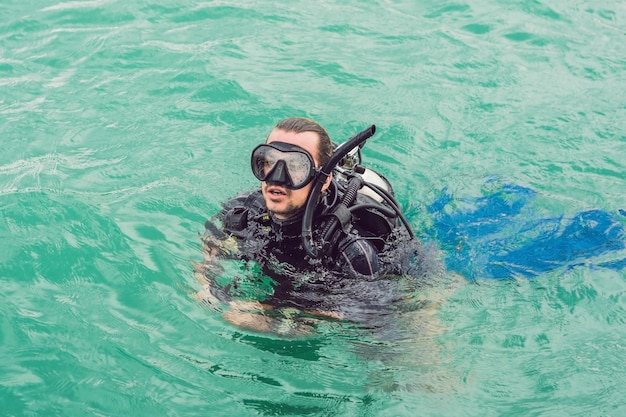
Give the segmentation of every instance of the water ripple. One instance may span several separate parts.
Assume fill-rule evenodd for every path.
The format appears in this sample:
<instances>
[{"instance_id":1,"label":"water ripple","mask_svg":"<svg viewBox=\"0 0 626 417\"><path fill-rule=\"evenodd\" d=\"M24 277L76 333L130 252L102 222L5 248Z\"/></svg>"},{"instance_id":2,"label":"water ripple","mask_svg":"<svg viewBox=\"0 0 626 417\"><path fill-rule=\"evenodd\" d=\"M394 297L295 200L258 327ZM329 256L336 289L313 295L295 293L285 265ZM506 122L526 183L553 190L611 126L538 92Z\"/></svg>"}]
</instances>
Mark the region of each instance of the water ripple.
<instances>
[{"instance_id":1,"label":"water ripple","mask_svg":"<svg viewBox=\"0 0 626 417\"><path fill-rule=\"evenodd\" d=\"M0 127L3 148L0 154L0 379L3 413L11 415L181 415L416 415L508 415L615 415L624 410L623 327L626 322L625 272L599 266L624 259L623 249L570 269L555 269L532 280L517 279L445 285L445 277L407 299L406 309L362 325L322 320L308 337L289 339L239 329L192 297L197 289L190 260L203 256L196 233L225 198L258 184L246 170L250 149L265 138L271 125L286 116L303 115L320 120L339 143L373 122L379 130L363 150L366 163L386 174L419 231L432 226L433 216L425 208L443 187L470 198L483 195L486 177L508 178L537 190L537 211L557 217L595 208L612 212L626 209L623 84L625 80L624 7L618 2L525 1L513 2L475 0L418 2L405 0L322 2L188 2L48 1L0 4ZM508 243L496 242L487 250L507 250L516 236L507 232Z\"/></svg>"}]
</instances>

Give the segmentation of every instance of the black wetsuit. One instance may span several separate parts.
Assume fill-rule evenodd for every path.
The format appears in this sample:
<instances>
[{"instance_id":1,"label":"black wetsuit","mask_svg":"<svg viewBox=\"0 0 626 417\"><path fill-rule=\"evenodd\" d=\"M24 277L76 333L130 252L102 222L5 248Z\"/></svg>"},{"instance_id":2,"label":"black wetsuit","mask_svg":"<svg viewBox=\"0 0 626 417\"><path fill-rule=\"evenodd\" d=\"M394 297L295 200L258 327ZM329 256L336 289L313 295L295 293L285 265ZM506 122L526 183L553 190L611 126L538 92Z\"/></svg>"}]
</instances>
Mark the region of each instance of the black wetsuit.
<instances>
[{"instance_id":1,"label":"black wetsuit","mask_svg":"<svg viewBox=\"0 0 626 417\"><path fill-rule=\"evenodd\" d=\"M233 236L237 241L238 250L234 257L245 260L256 262L265 274L274 280L272 300L273 304L286 302L299 307L328 305L328 295L338 288L346 290L346 281L354 281L355 277L365 278L374 277L380 269L379 252L384 245L384 241L356 223L338 230L332 243L323 255L316 259L307 255L303 247L301 233L303 212L284 222L268 213L261 191L257 190L239 195L223 204L223 209L216 217L222 224L221 230L211 222L207 222L207 233L224 233L223 237ZM314 236L319 234L329 213L339 203L342 196L337 185L333 180L327 194L323 196L314 215L313 226Z\"/></svg>"}]
</instances>

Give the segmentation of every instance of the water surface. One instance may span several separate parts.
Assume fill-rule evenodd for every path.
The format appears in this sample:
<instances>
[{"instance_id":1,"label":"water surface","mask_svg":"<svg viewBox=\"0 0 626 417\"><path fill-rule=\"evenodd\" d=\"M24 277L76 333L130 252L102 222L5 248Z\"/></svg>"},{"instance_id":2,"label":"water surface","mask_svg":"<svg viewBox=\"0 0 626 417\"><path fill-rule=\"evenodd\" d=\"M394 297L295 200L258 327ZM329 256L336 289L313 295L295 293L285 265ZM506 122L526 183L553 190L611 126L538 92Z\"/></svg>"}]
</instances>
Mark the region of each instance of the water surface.
<instances>
[{"instance_id":1,"label":"water surface","mask_svg":"<svg viewBox=\"0 0 626 417\"><path fill-rule=\"evenodd\" d=\"M467 416L537 415L548 416L620 416L626 412L625 354L626 284L619 230L625 222L626 156L626 4L621 1L472 0L449 2L395 0L327 2L193 2L10 0L0 4L0 392L2 416L147 415L154 416L210 415ZM364 149L364 159L393 183L399 200L421 238L439 247L451 270L419 296L429 307L401 315L390 332L373 332L348 322L323 322L309 338L291 339L242 331L191 296L198 288L190 261L202 259L198 234L225 198L258 185L248 170L249 153L280 119L303 115L321 122L338 143L374 122L379 130ZM539 247L551 236L550 267L530 277L522 269L495 277L484 266L521 248ZM597 223L575 223L589 209L604 213L616 224L593 235L581 231L586 253L560 252L562 231L574 223L589 232ZM501 195L509 208L523 198L522 210L490 210L499 217L480 216L475 209L498 202ZM535 260L520 255L514 259L527 266Z\"/></svg>"}]
</instances>

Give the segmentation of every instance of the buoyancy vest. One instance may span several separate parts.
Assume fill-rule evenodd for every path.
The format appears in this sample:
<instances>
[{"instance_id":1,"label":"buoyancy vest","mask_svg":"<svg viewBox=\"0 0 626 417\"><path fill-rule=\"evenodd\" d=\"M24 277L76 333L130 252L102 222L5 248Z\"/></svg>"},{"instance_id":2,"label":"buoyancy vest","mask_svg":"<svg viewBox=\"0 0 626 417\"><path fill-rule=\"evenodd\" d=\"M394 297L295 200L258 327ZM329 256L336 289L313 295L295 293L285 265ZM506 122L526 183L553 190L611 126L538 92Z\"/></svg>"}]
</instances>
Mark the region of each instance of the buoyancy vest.
<instances>
[{"instance_id":1,"label":"buoyancy vest","mask_svg":"<svg viewBox=\"0 0 626 417\"><path fill-rule=\"evenodd\" d=\"M326 243L323 248L323 257L334 259L350 244L359 239L366 240L372 244L378 252L382 251L389 236L398 225L398 221L383 204L366 195L358 193L353 203L348 208L341 204L342 198L346 190L345 184L339 183L333 180L326 194L321 201L314 217L316 233L325 239ZM259 190L240 195L225 203L221 214L224 232L241 239L249 237L251 233L250 226L266 232L272 229L279 241L288 237L296 247L300 244L294 240L300 237L301 213L288 221L282 221L272 217L267 211L261 191ZM329 225L334 218L338 225L331 230Z\"/></svg>"}]
</instances>

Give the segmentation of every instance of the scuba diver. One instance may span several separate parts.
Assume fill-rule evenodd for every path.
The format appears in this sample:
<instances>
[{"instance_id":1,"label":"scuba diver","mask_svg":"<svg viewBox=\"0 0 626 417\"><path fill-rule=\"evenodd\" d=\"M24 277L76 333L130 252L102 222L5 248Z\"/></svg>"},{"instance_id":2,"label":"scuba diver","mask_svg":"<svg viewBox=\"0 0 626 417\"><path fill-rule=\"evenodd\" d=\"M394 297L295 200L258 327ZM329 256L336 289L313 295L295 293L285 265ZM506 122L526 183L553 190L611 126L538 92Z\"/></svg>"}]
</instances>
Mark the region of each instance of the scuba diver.
<instances>
[{"instance_id":1,"label":"scuba diver","mask_svg":"<svg viewBox=\"0 0 626 417\"><path fill-rule=\"evenodd\" d=\"M387 255L397 250L399 241L417 240L393 195L393 191L388 181L376 172L361 165L361 149L367 139L376 132L373 125L339 146L333 144L324 128L310 119L295 117L283 120L275 126L264 143L253 149L251 156L251 171L261 183L260 189L241 194L224 203L222 209L213 219L206 222L206 232L202 237L205 260L195 268L196 276L205 288L201 296L204 301L228 303L237 312L261 309L292 309L333 318L345 318L342 310L346 297L353 299L361 297L365 303L386 305L390 301L388 287L375 278L382 275L403 273L405 263ZM225 284L217 284L224 268L219 264L222 259L236 259L244 262L247 275L261 275L270 279L269 288L251 304L234 300L245 285L240 276ZM265 325L256 322L250 325L251 316L233 315L231 310L229 321L257 330Z\"/></svg>"}]
</instances>

